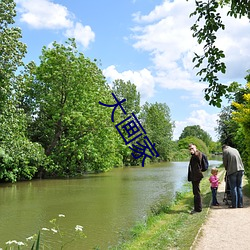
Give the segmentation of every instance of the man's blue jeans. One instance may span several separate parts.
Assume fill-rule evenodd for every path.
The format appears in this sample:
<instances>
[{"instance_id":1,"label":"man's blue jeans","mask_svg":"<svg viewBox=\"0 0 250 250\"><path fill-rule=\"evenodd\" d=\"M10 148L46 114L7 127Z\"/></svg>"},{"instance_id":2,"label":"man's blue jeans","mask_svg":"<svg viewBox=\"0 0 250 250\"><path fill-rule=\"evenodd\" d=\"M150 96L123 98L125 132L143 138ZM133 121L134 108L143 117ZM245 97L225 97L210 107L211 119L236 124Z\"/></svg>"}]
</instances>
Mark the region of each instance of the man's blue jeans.
<instances>
[{"instance_id":1,"label":"man's blue jeans","mask_svg":"<svg viewBox=\"0 0 250 250\"><path fill-rule=\"evenodd\" d=\"M228 177L230 188L231 195L232 199L232 207L235 208L239 207L243 207L243 203L242 186L242 179L244 172L245 171L238 171L234 173L229 175Z\"/></svg>"}]
</instances>

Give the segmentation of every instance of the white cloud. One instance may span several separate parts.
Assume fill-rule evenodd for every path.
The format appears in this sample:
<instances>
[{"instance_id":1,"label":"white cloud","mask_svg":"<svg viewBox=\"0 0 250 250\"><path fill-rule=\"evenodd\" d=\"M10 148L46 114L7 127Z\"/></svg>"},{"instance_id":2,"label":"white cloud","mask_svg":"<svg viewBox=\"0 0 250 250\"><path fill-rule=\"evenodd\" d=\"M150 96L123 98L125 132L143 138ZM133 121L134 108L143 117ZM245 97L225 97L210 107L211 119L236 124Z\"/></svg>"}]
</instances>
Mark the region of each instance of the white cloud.
<instances>
[{"instance_id":1,"label":"white cloud","mask_svg":"<svg viewBox=\"0 0 250 250\"><path fill-rule=\"evenodd\" d=\"M198 45L196 41L192 36L191 25L194 23L195 17L189 18L190 13L194 11L195 7L193 1L174 0L176 1L165 0L162 5L156 6L150 13L143 15L139 12L134 14L133 18L137 25L132 29L133 33L132 39L134 39L134 48L143 51L149 52L153 63L154 75L156 75L155 84L163 88L172 89L182 89L196 95L198 90L200 91L200 96L203 97L202 91L207 85L203 83L198 83L196 75L197 69L194 70L192 60L194 52L202 53L202 47ZM234 79L245 78L246 70L250 68L250 62L249 58L250 50L250 27L248 18L237 19L226 16L227 10L225 7L221 12L226 27L225 31L219 32L217 42L221 49L225 50L226 58L225 60L228 65L227 75L221 76L222 81L228 81L228 78Z\"/></svg>"},{"instance_id":2,"label":"white cloud","mask_svg":"<svg viewBox=\"0 0 250 250\"><path fill-rule=\"evenodd\" d=\"M191 111L190 117L183 121L175 121L175 127L173 135L174 139L174 140L178 140L180 135L185 127L187 126L200 125L201 129L203 129L205 131L212 137L213 141L217 141L218 139L216 134L214 130L218 125L217 122L218 118L218 114L209 114L207 111L203 110L196 110L192 112Z\"/></svg>"},{"instance_id":3,"label":"white cloud","mask_svg":"<svg viewBox=\"0 0 250 250\"><path fill-rule=\"evenodd\" d=\"M221 12L223 16L223 21L225 24L225 30L219 32L218 37L216 44L220 48L224 51L226 56L225 60L227 67L227 71L225 76L223 76L227 82L230 78L232 83L232 81L244 78L246 75L246 70L250 69L250 62L249 58L250 52L250 35L249 37L250 31L250 25L248 17L243 17L240 19L236 19L232 17L226 15L228 9L224 8Z\"/></svg>"},{"instance_id":4,"label":"white cloud","mask_svg":"<svg viewBox=\"0 0 250 250\"><path fill-rule=\"evenodd\" d=\"M25 23L26 23L31 27L35 29L65 30L63 33L66 37L75 38L77 42L81 44L85 48L89 47L90 42L93 42L95 38L95 34L92 30L90 26L86 25L86 26L78 22L75 22L75 18L73 14L64 6L59 4L54 3L48 0L38 0L34 1L30 0L16 0L18 9L21 14L20 20Z\"/></svg>"},{"instance_id":5,"label":"white cloud","mask_svg":"<svg viewBox=\"0 0 250 250\"><path fill-rule=\"evenodd\" d=\"M134 84L136 85L137 89L141 94L141 101L142 103L149 98L154 95L154 79L151 73L148 69L143 69L139 71L134 71L130 70L119 73L114 65L113 65L103 70L103 75L104 73L105 77L109 79L109 82L112 82L117 79L121 79L125 81L129 81Z\"/></svg>"},{"instance_id":6,"label":"white cloud","mask_svg":"<svg viewBox=\"0 0 250 250\"><path fill-rule=\"evenodd\" d=\"M59 4L56 4L47 0L38 0L34 1L30 0L18 0L17 2L21 11L21 21L26 23L33 28L40 29L59 29L72 27L73 23L71 19L73 15L68 11L66 7Z\"/></svg>"},{"instance_id":7,"label":"white cloud","mask_svg":"<svg viewBox=\"0 0 250 250\"><path fill-rule=\"evenodd\" d=\"M92 31L90 26L83 26L81 23L77 22L73 28L67 30L65 34L65 36L69 37L73 37L77 40L76 41L83 45L83 47L87 48L91 42L95 40L95 33Z\"/></svg>"}]
</instances>

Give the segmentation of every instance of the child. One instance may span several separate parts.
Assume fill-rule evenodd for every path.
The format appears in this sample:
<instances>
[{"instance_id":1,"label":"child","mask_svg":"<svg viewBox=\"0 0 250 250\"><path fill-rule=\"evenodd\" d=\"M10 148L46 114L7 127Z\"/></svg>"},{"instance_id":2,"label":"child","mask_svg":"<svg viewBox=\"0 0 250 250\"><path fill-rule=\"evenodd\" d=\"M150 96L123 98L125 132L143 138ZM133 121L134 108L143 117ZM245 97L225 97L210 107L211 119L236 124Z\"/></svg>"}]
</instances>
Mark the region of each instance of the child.
<instances>
[{"instance_id":1,"label":"child","mask_svg":"<svg viewBox=\"0 0 250 250\"><path fill-rule=\"evenodd\" d=\"M218 169L216 168L212 168L211 171L211 175L209 179L210 183L211 183L212 197L212 205L215 206L219 206L219 204L217 200L217 193L218 185L220 184L219 180L217 176L218 172Z\"/></svg>"}]
</instances>

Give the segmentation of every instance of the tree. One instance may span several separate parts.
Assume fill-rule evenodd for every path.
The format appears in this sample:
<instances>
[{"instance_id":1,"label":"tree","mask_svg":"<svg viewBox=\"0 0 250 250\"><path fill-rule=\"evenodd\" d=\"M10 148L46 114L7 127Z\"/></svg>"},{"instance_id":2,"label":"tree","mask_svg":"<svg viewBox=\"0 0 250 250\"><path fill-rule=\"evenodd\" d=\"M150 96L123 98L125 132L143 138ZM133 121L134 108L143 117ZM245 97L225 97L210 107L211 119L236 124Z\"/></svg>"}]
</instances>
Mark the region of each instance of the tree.
<instances>
[{"instance_id":1,"label":"tree","mask_svg":"<svg viewBox=\"0 0 250 250\"><path fill-rule=\"evenodd\" d=\"M241 137L243 137L243 133L241 124L234 119L233 118L233 113L238 109L232 105L229 106L225 107L221 110L221 111L219 115L218 126L216 129L220 137L219 141L223 144L227 144L234 147L238 148L241 153L244 151L245 145L245 140ZM233 91L227 98L230 102L231 103L237 103L242 105L247 103L248 102L244 99L245 95L250 94L250 89L247 87L243 87L239 84L237 82L233 82L230 86L234 85L232 89L234 89L234 93ZM250 80L249 75L248 75L244 78L249 82Z\"/></svg>"},{"instance_id":2,"label":"tree","mask_svg":"<svg viewBox=\"0 0 250 250\"><path fill-rule=\"evenodd\" d=\"M179 140L180 140L184 138L192 136L192 137L196 137L203 141L207 146L208 148L211 142L212 142L212 138L211 137L207 132L202 129L201 129L199 125L194 125L192 126L188 126L184 128L179 138Z\"/></svg>"},{"instance_id":3,"label":"tree","mask_svg":"<svg viewBox=\"0 0 250 250\"><path fill-rule=\"evenodd\" d=\"M140 94L137 90L136 87L137 86L129 81L127 83L120 79L114 80L112 90L118 99L119 100L126 99L126 103L125 101L122 105L126 112L128 113L132 113L133 112L136 116L140 111Z\"/></svg>"},{"instance_id":4,"label":"tree","mask_svg":"<svg viewBox=\"0 0 250 250\"><path fill-rule=\"evenodd\" d=\"M40 165L45 165L46 161L42 147L38 144L31 143L28 139L26 135L27 124L26 117L23 110L20 106L19 100L23 97L25 87L21 70L24 65L22 60L26 52L26 45L21 42L20 40L22 36L20 29L14 26L14 18L16 14L15 7L15 2L11 0L2 0L0 3L0 149L1 153L0 166L0 179L2 180L14 182L21 179L32 179Z\"/></svg>"},{"instance_id":5,"label":"tree","mask_svg":"<svg viewBox=\"0 0 250 250\"><path fill-rule=\"evenodd\" d=\"M113 83L112 91L120 102L125 99L127 100L121 104L126 113L125 115L122 111L119 116L116 122L116 124L117 124L133 113L137 117L140 111L140 93L136 90L136 85L130 82L130 81L126 82L120 79L116 79ZM136 159L131 155L131 151L128 147L120 146L119 149L120 152L123 157L123 163L125 166L132 165L140 165L139 160L141 159ZM124 133L126 133L125 130Z\"/></svg>"},{"instance_id":6,"label":"tree","mask_svg":"<svg viewBox=\"0 0 250 250\"><path fill-rule=\"evenodd\" d=\"M233 120L237 122L239 125L239 129L237 130L241 132L240 143L241 141L241 146L239 151L242 153L244 162L245 163L246 173L249 178L250 174L250 156L249 158L250 150L249 142L250 138L250 87L250 82L248 82L246 88L246 92L243 96L244 101L241 103L236 102L236 101L232 102L232 106L236 108L236 110L232 112L232 116ZM249 80L249 76L245 79Z\"/></svg>"},{"instance_id":7,"label":"tree","mask_svg":"<svg viewBox=\"0 0 250 250\"><path fill-rule=\"evenodd\" d=\"M172 147L173 126L175 126L171 120L169 107L164 103L159 103L149 104L147 101L142 107L140 115L140 119L145 130L150 140L154 143L158 153L159 153L159 159L166 161L171 159Z\"/></svg>"},{"instance_id":8,"label":"tree","mask_svg":"<svg viewBox=\"0 0 250 250\"><path fill-rule=\"evenodd\" d=\"M47 172L64 175L71 175L88 171L105 171L117 165L121 164L121 157L117 151L120 144L112 124L110 117L111 109L102 106L97 102L110 103L114 102L109 88L101 71L96 64L77 51L77 47L74 39L69 39L65 45L54 42L52 48L43 47L39 67L32 63L29 66L30 77L26 79L29 84L29 91L24 102L28 102L32 108L30 112L30 126L29 135L32 141L41 143L45 149L46 155L50 157L58 167L54 169L45 169ZM24 103L25 107L29 105Z\"/></svg>"},{"instance_id":9,"label":"tree","mask_svg":"<svg viewBox=\"0 0 250 250\"><path fill-rule=\"evenodd\" d=\"M16 15L15 9L16 5L13 0L4 0L0 2L0 89L1 87L0 95L0 112L5 109L5 106L12 104L15 99L13 96L13 91L18 89L20 83L19 79L16 75L16 72L19 67L24 65L22 59L26 53L26 45L21 42L20 40L22 37L20 29L14 26L14 18ZM16 91L15 94L19 94Z\"/></svg>"},{"instance_id":10,"label":"tree","mask_svg":"<svg viewBox=\"0 0 250 250\"><path fill-rule=\"evenodd\" d=\"M198 43L200 44L204 43L203 49L204 53L201 55L195 54L195 55L192 61L196 63L194 67L200 69L197 75L201 76L200 81L204 81L209 83L209 87L205 89L205 98L211 105L221 107L221 103L222 101L221 97L232 90L226 84L219 83L218 74L226 72L226 66L223 60L225 57L223 50L219 49L215 44L217 38L216 35L219 30L224 30L225 26L222 21L221 15L218 8L226 5L230 5L230 10L227 14L236 18L240 18L247 15L250 20L250 7L249 0L224 0L220 1L216 0L202 0L196 2L196 8L194 12L189 15L192 16L197 16L196 22L192 25L191 29L193 32L193 37L197 38ZM201 68L204 64L205 64L205 67Z\"/></svg>"},{"instance_id":11,"label":"tree","mask_svg":"<svg viewBox=\"0 0 250 250\"><path fill-rule=\"evenodd\" d=\"M232 110L231 106L229 106L223 108L219 115L218 124L218 128L217 126L216 130L220 138L219 140L223 146L223 144L226 144L235 147L237 146L235 142L235 136L239 128L239 124L235 121L232 118Z\"/></svg>"},{"instance_id":12,"label":"tree","mask_svg":"<svg viewBox=\"0 0 250 250\"><path fill-rule=\"evenodd\" d=\"M192 143L196 145L198 150L206 154L207 156L209 153L209 151L205 143L200 139L196 137L192 136L188 136L184 138L183 138L178 141L178 146L180 150L186 150L186 154L190 155L188 148L188 146L191 142Z\"/></svg>"}]
</instances>

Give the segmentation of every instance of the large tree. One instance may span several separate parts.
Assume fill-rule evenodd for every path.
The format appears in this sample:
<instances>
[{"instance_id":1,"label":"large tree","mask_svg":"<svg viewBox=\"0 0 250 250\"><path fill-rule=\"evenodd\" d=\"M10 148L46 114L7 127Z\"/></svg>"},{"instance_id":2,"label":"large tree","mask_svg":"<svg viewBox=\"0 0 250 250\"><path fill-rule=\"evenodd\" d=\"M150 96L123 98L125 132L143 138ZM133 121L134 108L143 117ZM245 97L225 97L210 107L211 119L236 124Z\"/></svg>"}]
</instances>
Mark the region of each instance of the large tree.
<instances>
[{"instance_id":1,"label":"large tree","mask_svg":"<svg viewBox=\"0 0 250 250\"><path fill-rule=\"evenodd\" d=\"M142 124L152 143L155 143L155 146L159 155L158 159L160 159L166 161L171 159L172 148L172 144L173 130L174 124L171 120L170 110L166 103L155 103L151 104L147 102L142 106L140 117Z\"/></svg>"},{"instance_id":2,"label":"large tree","mask_svg":"<svg viewBox=\"0 0 250 250\"><path fill-rule=\"evenodd\" d=\"M29 133L30 137L33 141L41 143L45 149L46 153L58 166L55 170L62 174L69 174L82 173L86 171L105 171L121 163L121 158L118 151L119 142L110 118L110 109L102 106L97 102L110 103L114 102L109 88L101 71L94 62L87 58L81 53L79 53L74 39L70 39L64 44L59 44L54 42L51 48L43 47L40 59L40 65L36 66L33 62L29 66L30 72L30 76L27 80L29 83L29 97L24 100L32 107Z\"/></svg>"},{"instance_id":3,"label":"large tree","mask_svg":"<svg viewBox=\"0 0 250 250\"><path fill-rule=\"evenodd\" d=\"M191 125L193 126L188 126L184 128L179 138L179 140L180 140L187 137L196 137L203 141L207 146L208 148L212 140L211 136L198 125Z\"/></svg>"},{"instance_id":4,"label":"large tree","mask_svg":"<svg viewBox=\"0 0 250 250\"><path fill-rule=\"evenodd\" d=\"M116 96L119 100L126 99L126 102L123 103L123 107L127 113L134 113L137 115L140 111L140 93L138 92L135 84L128 81L126 82L120 79L118 79L113 82L112 91Z\"/></svg>"},{"instance_id":5,"label":"large tree","mask_svg":"<svg viewBox=\"0 0 250 250\"><path fill-rule=\"evenodd\" d=\"M118 79L113 82L112 87L112 93L114 93L116 97L119 101L121 101L125 99L127 100L122 103L122 107L123 107L126 114L122 112L120 113L120 117L117 117L117 119L115 123L117 124L131 115L132 113L137 117L139 113L140 109L140 93L138 92L135 84L130 82L130 81L125 82L125 81L121 79ZM124 145L119 147L119 151L121 152L123 159L123 163L125 166L130 165L139 165L139 159L135 159L131 153L132 153L129 147ZM126 134L125 130L123 133Z\"/></svg>"},{"instance_id":6,"label":"large tree","mask_svg":"<svg viewBox=\"0 0 250 250\"><path fill-rule=\"evenodd\" d=\"M25 86L23 80L23 76L21 72L22 66L24 66L23 59L26 53L26 45L21 42L20 40L22 36L20 29L14 26L14 18L16 14L15 8L16 6L14 1L10 0L2 0L0 3L0 152L0 180L10 181L14 182L20 179L29 179L33 178L39 166L45 164L46 161L42 147L38 144L32 143L27 139L26 132L27 128L26 117L23 110L20 106L19 100L23 97Z\"/></svg>"},{"instance_id":7,"label":"large tree","mask_svg":"<svg viewBox=\"0 0 250 250\"><path fill-rule=\"evenodd\" d=\"M12 94L19 94L16 92L12 92L18 90L20 82L16 74L18 68L24 65L22 60L26 53L26 45L19 40L23 37L22 36L20 28L14 26L14 18L16 15L15 9L16 5L13 0L2 0L0 3L0 90L0 113L5 109L6 105L12 104L15 99Z\"/></svg>"},{"instance_id":8,"label":"large tree","mask_svg":"<svg viewBox=\"0 0 250 250\"><path fill-rule=\"evenodd\" d=\"M225 28L219 9L219 7L222 7L226 5L230 5L230 9L228 15L232 16L236 18L240 18L247 15L250 20L250 7L249 0L220 0L222 1L214 0L198 0L200 1L195 1L196 5L196 10L189 16L196 16L197 20L196 21L191 28L193 32L193 37L197 38L198 43L203 44L203 54L199 55L196 52L192 62L195 62L195 67L199 69L198 75L202 78L199 80L204 81L209 83L209 87L205 89L205 99L212 105L220 107L222 101L221 97L227 93L227 91L231 91L230 87L224 84L220 83L218 76L219 73L226 73L226 65L223 60L225 57L224 51L216 46L216 35L219 30L224 30Z\"/></svg>"},{"instance_id":9,"label":"large tree","mask_svg":"<svg viewBox=\"0 0 250 250\"><path fill-rule=\"evenodd\" d=\"M226 144L234 147L238 146L236 144L235 137L237 132L239 128L239 124L235 121L232 118L232 108L231 106L227 106L222 109L219 115L218 124L218 128L217 126L216 130L219 136L219 142L220 140L221 144Z\"/></svg>"},{"instance_id":10,"label":"large tree","mask_svg":"<svg viewBox=\"0 0 250 250\"><path fill-rule=\"evenodd\" d=\"M182 152L185 156L190 156L190 153L188 149L188 145L191 143L195 144L199 150L207 155L209 154L209 152L208 148L204 142L200 139L194 136L188 136L184 138L183 138L178 141L178 147Z\"/></svg>"}]
</instances>

